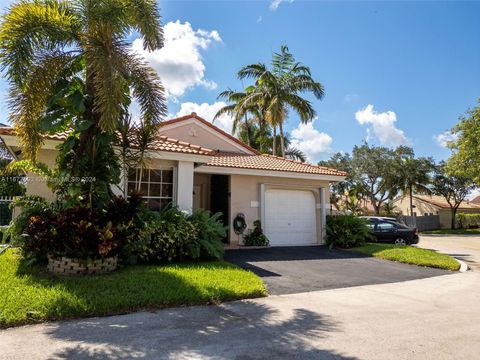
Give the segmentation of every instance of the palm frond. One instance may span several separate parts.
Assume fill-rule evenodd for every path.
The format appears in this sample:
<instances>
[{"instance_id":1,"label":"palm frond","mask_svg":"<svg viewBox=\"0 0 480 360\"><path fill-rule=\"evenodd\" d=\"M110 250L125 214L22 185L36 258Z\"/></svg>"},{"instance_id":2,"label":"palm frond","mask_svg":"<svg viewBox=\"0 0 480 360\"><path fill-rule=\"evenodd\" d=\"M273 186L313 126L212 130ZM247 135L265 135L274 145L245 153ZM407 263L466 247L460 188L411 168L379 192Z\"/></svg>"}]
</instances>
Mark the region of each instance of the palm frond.
<instances>
[{"instance_id":1,"label":"palm frond","mask_svg":"<svg viewBox=\"0 0 480 360\"><path fill-rule=\"evenodd\" d=\"M162 48L164 44L163 31L160 20L160 16L157 1L155 0L122 0L122 1L129 17L129 23L142 35L144 48L150 51L156 50Z\"/></svg>"},{"instance_id":2,"label":"palm frond","mask_svg":"<svg viewBox=\"0 0 480 360\"><path fill-rule=\"evenodd\" d=\"M253 64L242 67L239 71L237 75L239 79L259 78L267 69L265 65L266 64L258 63L257 64Z\"/></svg>"},{"instance_id":3,"label":"palm frond","mask_svg":"<svg viewBox=\"0 0 480 360\"><path fill-rule=\"evenodd\" d=\"M286 148L285 153L285 157L289 159L305 162L307 157L306 158L306 154L299 149L293 146L290 146Z\"/></svg>"},{"instance_id":4,"label":"palm frond","mask_svg":"<svg viewBox=\"0 0 480 360\"><path fill-rule=\"evenodd\" d=\"M24 85L23 86L12 83L10 89L9 102L9 106L11 110L11 121L15 128L22 144L25 146L25 155L29 158L35 160L38 150L42 144L42 140L40 128L40 122L45 111L49 97L51 95L49 91L58 80L62 74L75 58L73 55L62 53L54 53L50 54L44 54L41 58L37 58L35 64L29 68Z\"/></svg>"},{"instance_id":5,"label":"palm frond","mask_svg":"<svg viewBox=\"0 0 480 360\"><path fill-rule=\"evenodd\" d=\"M0 28L0 61L10 81L22 85L28 80L27 75L38 54L44 52L50 52L56 49L61 49L75 45L78 38L80 25L75 14L71 9L69 1L38 1L30 2L22 1L11 6L3 16Z\"/></svg>"}]
</instances>

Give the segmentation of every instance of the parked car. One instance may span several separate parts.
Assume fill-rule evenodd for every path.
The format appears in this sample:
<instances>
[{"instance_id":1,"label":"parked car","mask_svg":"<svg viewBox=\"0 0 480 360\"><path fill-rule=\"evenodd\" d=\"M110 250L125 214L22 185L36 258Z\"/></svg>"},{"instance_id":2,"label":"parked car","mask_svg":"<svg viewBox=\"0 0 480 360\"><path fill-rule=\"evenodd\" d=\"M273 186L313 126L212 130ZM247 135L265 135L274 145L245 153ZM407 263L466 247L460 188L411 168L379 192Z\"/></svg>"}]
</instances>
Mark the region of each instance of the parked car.
<instances>
[{"instance_id":1,"label":"parked car","mask_svg":"<svg viewBox=\"0 0 480 360\"><path fill-rule=\"evenodd\" d=\"M396 221L392 218L363 216L368 222L368 225L372 232L379 242L386 242L393 243L396 245L406 245L417 244L419 240L418 229L409 227Z\"/></svg>"}]
</instances>

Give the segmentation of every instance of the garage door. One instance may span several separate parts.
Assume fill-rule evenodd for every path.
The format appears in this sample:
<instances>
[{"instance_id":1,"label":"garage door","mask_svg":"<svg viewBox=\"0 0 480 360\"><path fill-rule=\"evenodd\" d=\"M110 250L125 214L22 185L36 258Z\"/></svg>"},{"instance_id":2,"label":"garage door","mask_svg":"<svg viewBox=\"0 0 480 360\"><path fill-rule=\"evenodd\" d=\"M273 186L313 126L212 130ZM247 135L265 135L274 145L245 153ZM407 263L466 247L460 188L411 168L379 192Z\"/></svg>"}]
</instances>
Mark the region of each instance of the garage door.
<instances>
[{"instance_id":1,"label":"garage door","mask_svg":"<svg viewBox=\"0 0 480 360\"><path fill-rule=\"evenodd\" d=\"M280 246L311 245L317 243L316 232L316 204L314 195L311 191L283 190L272 189L265 192L265 222L264 226L265 232L270 241L270 246Z\"/></svg>"}]
</instances>

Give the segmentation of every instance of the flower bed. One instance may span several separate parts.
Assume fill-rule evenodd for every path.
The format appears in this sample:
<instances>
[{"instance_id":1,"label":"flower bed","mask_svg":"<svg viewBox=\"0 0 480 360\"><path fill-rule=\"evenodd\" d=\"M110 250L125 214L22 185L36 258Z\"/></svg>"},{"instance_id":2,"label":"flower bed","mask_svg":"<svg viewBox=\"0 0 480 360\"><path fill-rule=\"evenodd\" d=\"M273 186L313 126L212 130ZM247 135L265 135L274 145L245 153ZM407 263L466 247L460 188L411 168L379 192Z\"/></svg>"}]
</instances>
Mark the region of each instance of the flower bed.
<instances>
[{"instance_id":1,"label":"flower bed","mask_svg":"<svg viewBox=\"0 0 480 360\"><path fill-rule=\"evenodd\" d=\"M66 257L56 257L50 255L48 258L48 272L61 275L81 275L94 274L98 275L113 272L117 267L117 256L101 259L91 260L85 261L87 260L74 259Z\"/></svg>"}]
</instances>

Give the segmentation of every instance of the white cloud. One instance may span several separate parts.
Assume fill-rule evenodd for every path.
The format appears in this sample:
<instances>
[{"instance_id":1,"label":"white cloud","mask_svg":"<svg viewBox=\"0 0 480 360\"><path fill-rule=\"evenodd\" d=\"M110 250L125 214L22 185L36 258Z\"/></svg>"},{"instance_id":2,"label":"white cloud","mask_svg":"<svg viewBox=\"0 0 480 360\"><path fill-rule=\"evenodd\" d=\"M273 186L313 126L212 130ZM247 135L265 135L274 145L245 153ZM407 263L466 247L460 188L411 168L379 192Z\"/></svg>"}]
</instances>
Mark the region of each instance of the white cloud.
<instances>
[{"instance_id":1,"label":"white cloud","mask_svg":"<svg viewBox=\"0 0 480 360\"><path fill-rule=\"evenodd\" d=\"M470 194L467 197L468 200L472 200L479 196L480 196L480 188L475 188L477 189L472 190Z\"/></svg>"},{"instance_id":2,"label":"white cloud","mask_svg":"<svg viewBox=\"0 0 480 360\"><path fill-rule=\"evenodd\" d=\"M183 95L187 89L197 86L203 86L208 89L215 89L218 85L214 82L205 78L205 66L202 59L201 51L205 50L213 43L221 43L222 41L218 32L214 30L210 31L200 29L194 30L189 22L182 23L178 20L174 22L168 22L164 27L164 32L165 44L162 49L152 52L143 49L142 39L138 39L134 40L132 47L134 51L145 58L149 63L158 73L169 97L178 97Z\"/></svg>"},{"instance_id":3,"label":"white cloud","mask_svg":"<svg viewBox=\"0 0 480 360\"><path fill-rule=\"evenodd\" d=\"M217 112L223 107L227 105L224 101L220 101L212 104L205 103L199 104L191 102L186 102L181 104L181 108L176 115L177 117L187 115L193 112L197 113L201 117L210 122L213 122L213 119ZM233 119L231 116L223 115L216 119L214 124L230 134L232 129Z\"/></svg>"},{"instance_id":4,"label":"white cloud","mask_svg":"<svg viewBox=\"0 0 480 360\"><path fill-rule=\"evenodd\" d=\"M355 113L355 117L359 124L364 125L371 125L371 128L367 128L367 138L374 137L383 145L395 147L401 145L407 145L411 143L405 135L403 131L395 127L395 123L397 120L395 112L390 111L379 113L375 112L373 105L369 104L369 105Z\"/></svg>"},{"instance_id":5,"label":"white cloud","mask_svg":"<svg viewBox=\"0 0 480 360\"><path fill-rule=\"evenodd\" d=\"M263 18L262 16L258 16L257 20L255 21L258 23L262 22Z\"/></svg>"},{"instance_id":6,"label":"white cloud","mask_svg":"<svg viewBox=\"0 0 480 360\"><path fill-rule=\"evenodd\" d=\"M446 148L448 148L448 143L454 141L458 139L458 135L453 133L450 131L445 131L444 133L438 134L433 136L434 141L440 146Z\"/></svg>"},{"instance_id":7,"label":"white cloud","mask_svg":"<svg viewBox=\"0 0 480 360\"><path fill-rule=\"evenodd\" d=\"M300 123L291 133L292 139L291 144L299 149L307 155L307 160L312 163L316 164L317 162L331 153L332 138L326 133L318 131L313 126L315 121L305 124Z\"/></svg>"},{"instance_id":8,"label":"white cloud","mask_svg":"<svg viewBox=\"0 0 480 360\"><path fill-rule=\"evenodd\" d=\"M276 11L282 2L286 2L291 3L295 0L271 0L270 3L269 9L272 11Z\"/></svg>"}]
</instances>

